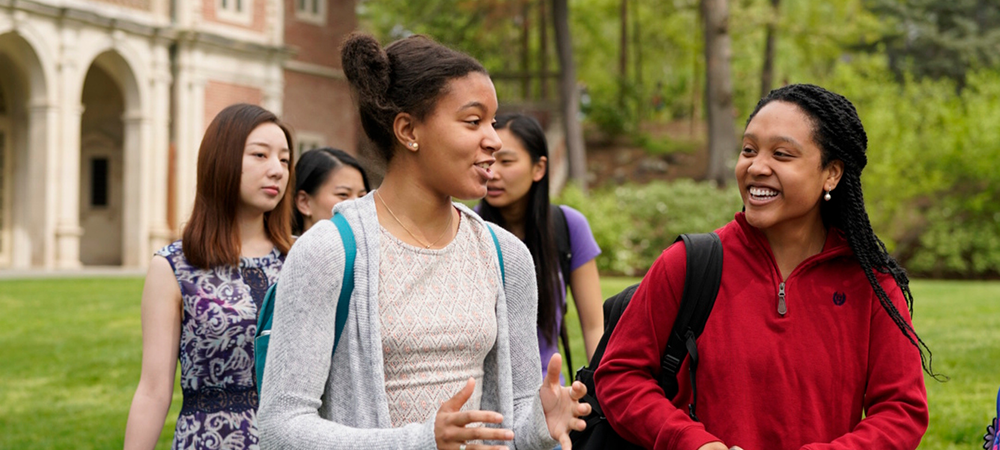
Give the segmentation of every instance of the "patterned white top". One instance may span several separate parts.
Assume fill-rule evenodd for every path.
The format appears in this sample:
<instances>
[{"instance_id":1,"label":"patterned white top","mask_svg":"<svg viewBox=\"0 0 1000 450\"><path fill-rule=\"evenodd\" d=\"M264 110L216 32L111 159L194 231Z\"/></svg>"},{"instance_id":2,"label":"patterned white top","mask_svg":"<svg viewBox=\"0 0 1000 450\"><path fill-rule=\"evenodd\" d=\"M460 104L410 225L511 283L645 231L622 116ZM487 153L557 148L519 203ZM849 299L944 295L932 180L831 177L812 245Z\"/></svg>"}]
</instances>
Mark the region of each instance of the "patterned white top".
<instances>
[{"instance_id":1,"label":"patterned white top","mask_svg":"<svg viewBox=\"0 0 1000 450\"><path fill-rule=\"evenodd\" d=\"M380 262L378 298L384 359L385 384L392 427L397 427L416 422L424 422L434 415L442 402L454 396L465 384L469 376L476 379L476 390L463 409L479 409L482 392L485 356L495 345L497 334L496 302L498 287L490 256L483 247L477 244L482 225L461 215L457 237L443 249L423 249L402 242L382 227L380 243L382 258Z\"/></svg>"}]
</instances>

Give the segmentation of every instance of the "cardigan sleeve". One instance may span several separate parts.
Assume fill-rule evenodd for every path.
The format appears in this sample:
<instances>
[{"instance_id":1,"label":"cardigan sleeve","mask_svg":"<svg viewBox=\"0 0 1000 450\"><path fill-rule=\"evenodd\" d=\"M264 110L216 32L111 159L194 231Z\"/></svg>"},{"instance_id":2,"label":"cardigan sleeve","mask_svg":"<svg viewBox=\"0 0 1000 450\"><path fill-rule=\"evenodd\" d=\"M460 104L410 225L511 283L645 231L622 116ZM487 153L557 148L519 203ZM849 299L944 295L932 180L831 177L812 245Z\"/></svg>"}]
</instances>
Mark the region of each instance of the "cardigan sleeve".
<instances>
[{"instance_id":1,"label":"cardigan sleeve","mask_svg":"<svg viewBox=\"0 0 1000 450\"><path fill-rule=\"evenodd\" d=\"M693 450L707 443L720 440L706 431L703 425L690 419L685 412L666 398L657 380L661 356L665 349L672 324L678 312L683 289L686 266L686 254L682 243L677 243L664 251L647 273L613 331L595 376L597 394L604 412L614 429L626 439L651 449L660 450L672 449Z\"/></svg>"},{"instance_id":2,"label":"cardigan sleeve","mask_svg":"<svg viewBox=\"0 0 1000 450\"><path fill-rule=\"evenodd\" d=\"M536 329L537 315L537 288L534 265L529 252L522 242L505 230L493 224L488 224L497 235L504 261L506 310L509 334L512 387L514 414L512 425L515 437L513 448L522 449L551 449L559 443L549 435L540 399L539 392L542 382Z\"/></svg>"},{"instance_id":3,"label":"cardigan sleeve","mask_svg":"<svg viewBox=\"0 0 1000 450\"><path fill-rule=\"evenodd\" d=\"M340 293L345 262L343 245L335 225L326 220L316 224L295 243L287 257L279 277L272 329L258 416L261 449L353 449L363 442L366 449L417 449L434 448L433 421L410 424L400 428L354 428L323 418L318 413L330 373L337 300ZM342 341L338 349L346 347ZM352 302L360 301L352 296Z\"/></svg>"},{"instance_id":4,"label":"cardigan sleeve","mask_svg":"<svg viewBox=\"0 0 1000 450\"><path fill-rule=\"evenodd\" d=\"M851 432L825 444L810 444L801 448L811 450L844 450L862 448L874 448L894 450L911 450L917 448L928 426L929 416L926 392L918 349L910 342L881 305L873 289L867 376L867 386L864 397L865 416ZM904 321L912 327L911 319L901 290L890 276L879 275L880 283Z\"/></svg>"}]
</instances>

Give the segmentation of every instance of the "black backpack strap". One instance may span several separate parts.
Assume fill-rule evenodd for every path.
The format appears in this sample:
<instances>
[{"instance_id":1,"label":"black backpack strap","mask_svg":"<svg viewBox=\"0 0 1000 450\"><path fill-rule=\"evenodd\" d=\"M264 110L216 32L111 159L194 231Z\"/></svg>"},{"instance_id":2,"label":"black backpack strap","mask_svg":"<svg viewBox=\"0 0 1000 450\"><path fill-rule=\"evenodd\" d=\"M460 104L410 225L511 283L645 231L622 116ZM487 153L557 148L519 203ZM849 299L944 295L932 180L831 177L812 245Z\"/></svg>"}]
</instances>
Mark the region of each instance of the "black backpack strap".
<instances>
[{"instance_id":1,"label":"black backpack strap","mask_svg":"<svg viewBox=\"0 0 1000 450\"><path fill-rule=\"evenodd\" d=\"M565 285L569 287L571 272L571 256L572 258L569 230L564 213L561 207L557 205L550 205L550 216L556 241L560 268ZM567 363L568 375L571 379L573 375L573 365L570 353L570 349L568 329L564 320L562 320L559 332L565 355L563 355ZM563 306L563 313L565 316L565 303Z\"/></svg>"},{"instance_id":2,"label":"black backpack strap","mask_svg":"<svg viewBox=\"0 0 1000 450\"><path fill-rule=\"evenodd\" d=\"M689 406L689 414L692 419L698 420L695 413L696 399L696 372L698 361L696 339L703 330L713 307L721 282L723 255L721 241L715 233L683 234L676 241L684 240L687 264L684 289L679 311L671 331L661 362L660 384L668 398L674 398L678 389L676 375L685 356L690 355L691 361L689 365L692 385L692 402Z\"/></svg>"}]
</instances>

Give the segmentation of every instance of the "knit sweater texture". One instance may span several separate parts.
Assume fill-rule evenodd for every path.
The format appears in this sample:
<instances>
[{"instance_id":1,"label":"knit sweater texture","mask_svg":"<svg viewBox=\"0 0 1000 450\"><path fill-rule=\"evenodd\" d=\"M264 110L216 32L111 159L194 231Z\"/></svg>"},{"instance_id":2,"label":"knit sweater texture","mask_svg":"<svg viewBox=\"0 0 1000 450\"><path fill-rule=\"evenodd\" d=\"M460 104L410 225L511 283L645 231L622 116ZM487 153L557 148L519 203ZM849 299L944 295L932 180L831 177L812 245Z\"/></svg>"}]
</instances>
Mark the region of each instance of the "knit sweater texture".
<instances>
[{"instance_id":1,"label":"knit sweater texture","mask_svg":"<svg viewBox=\"0 0 1000 450\"><path fill-rule=\"evenodd\" d=\"M687 360L678 371L679 392L672 402L666 399L656 381L663 351L682 296L686 269L684 244L670 246L649 270L613 333L595 377L597 395L610 422L621 435L650 449L693 450L714 440L749 450L916 449L928 424L928 408L919 352L907 339L881 305L840 230L830 229L822 252L801 262L783 282L766 237L737 213L736 219L718 231L724 250L723 274L718 296L703 333L697 341L700 359L697 371L697 414L701 422L692 421L686 413L692 394ZM876 278L905 320L911 321L902 293L890 275L878 273ZM784 315L777 310L782 285L787 308Z\"/></svg>"},{"instance_id":2,"label":"knit sweater texture","mask_svg":"<svg viewBox=\"0 0 1000 450\"><path fill-rule=\"evenodd\" d=\"M343 245L336 226L326 220L311 227L291 248L280 275L258 417L261 449L436 449L433 413L429 420L392 429L385 388L384 365L378 302L380 228L372 193L360 199L341 203L334 208L348 220L358 245L354 270L355 283L346 324L332 360L336 306L341 287L345 261ZM503 415L501 427L514 430L515 440L499 443L514 449L549 449L558 444L548 434L539 396L541 381L535 325L537 313L537 290L532 260L526 247L512 234L490 224L497 236L503 256L505 279L496 297L497 338L484 363L481 409L495 411ZM501 273L493 240L486 229L480 226L479 247L494 262L496 278L500 281ZM464 219L486 223L462 204L455 204Z\"/></svg>"}]
</instances>

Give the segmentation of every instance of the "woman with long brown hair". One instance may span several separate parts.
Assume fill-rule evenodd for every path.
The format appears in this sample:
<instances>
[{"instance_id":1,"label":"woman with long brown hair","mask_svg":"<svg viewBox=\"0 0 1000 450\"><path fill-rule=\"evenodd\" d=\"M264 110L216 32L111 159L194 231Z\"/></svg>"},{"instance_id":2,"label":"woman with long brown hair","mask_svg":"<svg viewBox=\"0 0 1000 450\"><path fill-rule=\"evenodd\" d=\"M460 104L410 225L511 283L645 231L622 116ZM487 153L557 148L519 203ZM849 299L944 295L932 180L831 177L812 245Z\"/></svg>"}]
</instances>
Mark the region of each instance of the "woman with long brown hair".
<instances>
[{"instance_id":1,"label":"woman with long brown hair","mask_svg":"<svg viewBox=\"0 0 1000 450\"><path fill-rule=\"evenodd\" d=\"M274 282L291 245L291 185L292 139L288 130L274 114L256 105L238 104L227 107L217 115L206 130L199 152L196 195L193 211L181 239L158 251L150 264L142 296L143 357L141 375L128 418L124 445L126 449L152 449L159 438L171 401L178 358L181 363L182 408L176 424L172 448L257 448L256 410L258 401L254 372L254 339L258 308L269 285Z\"/></svg>"}]
</instances>

